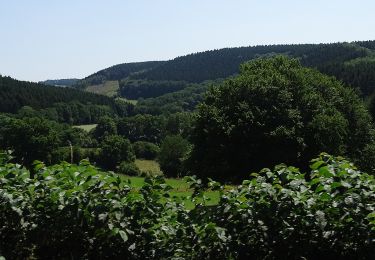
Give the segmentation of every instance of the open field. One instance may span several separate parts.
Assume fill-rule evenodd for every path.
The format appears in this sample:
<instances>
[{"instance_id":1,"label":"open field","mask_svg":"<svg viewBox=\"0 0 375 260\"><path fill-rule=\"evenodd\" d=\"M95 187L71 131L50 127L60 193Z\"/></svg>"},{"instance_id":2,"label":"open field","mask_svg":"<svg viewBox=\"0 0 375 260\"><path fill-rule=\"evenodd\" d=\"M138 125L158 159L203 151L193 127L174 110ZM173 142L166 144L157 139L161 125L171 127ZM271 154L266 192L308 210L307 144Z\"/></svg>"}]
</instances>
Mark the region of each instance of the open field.
<instances>
[{"instance_id":1,"label":"open field","mask_svg":"<svg viewBox=\"0 0 375 260\"><path fill-rule=\"evenodd\" d=\"M85 125L77 125L72 127L80 128L88 132L95 128L97 125L98 124L89 124Z\"/></svg>"},{"instance_id":2,"label":"open field","mask_svg":"<svg viewBox=\"0 0 375 260\"><path fill-rule=\"evenodd\" d=\"M153 160L149 160L137 159L135 162L135 163L139 169L143 172L151 172L151 173L159 175L162 174L162 170L161 172L160 168L159 163Z\"/></svg>"},{"instance_id":3,"label":"open field","mask_svg":"<svg viewBox=\"0 0 375 260\"><path fill-rule=\"evenodd\" d=\"M86 88L86 91L107 96L112 97L116 95L119 88L119 82L117 81L106 81L102 84L89 86Z\"/></svg>"}]
</instances>

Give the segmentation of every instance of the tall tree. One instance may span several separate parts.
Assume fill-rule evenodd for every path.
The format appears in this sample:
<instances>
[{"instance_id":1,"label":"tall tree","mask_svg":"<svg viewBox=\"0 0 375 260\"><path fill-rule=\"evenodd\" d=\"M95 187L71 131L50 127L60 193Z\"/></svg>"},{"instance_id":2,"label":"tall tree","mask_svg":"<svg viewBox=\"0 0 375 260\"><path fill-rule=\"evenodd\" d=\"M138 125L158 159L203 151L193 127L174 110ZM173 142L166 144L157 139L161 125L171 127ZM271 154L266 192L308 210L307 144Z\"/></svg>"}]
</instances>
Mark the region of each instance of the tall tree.
<instances>
[{"instance_id":1,"label":"tall tree","mask_svg":"<svg viewBox=\"0 0 375 260\"><path fill-rule=\"evenodd\" d=\"M200 107L195 128L192 137L194 146L190 162L192 174L224 180L239 180L245 177L253 171L280 163L284 163L301 165L311 158L324 151L337 155L343 155L348 156L360 163L363 153L368 145L373 145L372 123L370 116L362 102L353 90L345 87L338 81L324 75L315 70L302 67L298 61L281 56L272 58L255 60L241 65L240 75L235 78L228 80L220 86L211 88L208 92L205 100ZM362 163L363 167L371 167Z\"/></svg>"}]
</instances>

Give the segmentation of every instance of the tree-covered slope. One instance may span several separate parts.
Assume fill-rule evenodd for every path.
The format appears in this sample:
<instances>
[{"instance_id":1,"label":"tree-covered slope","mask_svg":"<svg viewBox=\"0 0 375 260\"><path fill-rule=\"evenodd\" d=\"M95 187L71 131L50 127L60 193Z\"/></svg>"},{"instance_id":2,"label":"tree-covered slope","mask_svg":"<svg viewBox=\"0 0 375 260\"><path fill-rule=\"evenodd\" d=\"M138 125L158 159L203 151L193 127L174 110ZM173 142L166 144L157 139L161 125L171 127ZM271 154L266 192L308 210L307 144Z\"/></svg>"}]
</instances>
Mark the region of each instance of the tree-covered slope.
<instances>
[{"instance_id":1,"label":"tree-covered slope","mask_svg":"<svg viewBox=\"0 0 375 260\"><path fill-rule=\"evenodd\" d=\"M345 83L359 89L366 95L371 94L375 88L375 41L363 41L361 42L322 44L302 44L280 45L269 45L219 49L186 55L168 61L129 63L116 65L93 74L78 82L75 87L90 91L94 88L96 93L106 94L106 82L119 82L119 88L113 89L107 94L111 96L116 92L127 99L148 98L154 98L169 93L175 92L189 86L181 82L192 83L198 83L208 80L214 80L231 76L238 73L239 65L244 62L261 57L273 56L279 54L299 59L302 65L315 68L324 73L334 76Z\"/></svg>"},{"instance_id":2,"label":"tree-covered slope","mask_svg":"<svg viewBox=\"0 0 375 260\"><path fill-rule=\"evenodd\" d=\"M85 92L77 89L48 86L41 84L16 80L9 77L0 76L0 112L9 113L18 113L23 116L36 116L45 117L51 120L68 123L95 123L100 116L105 115L118 115L122 116L126 115L132 111L133 105L101 95Z\"/></svg>"},{"instance_id":3,"label":"tree-covered slope","mask_svg":"<svg viewBox=\"0 0 375 260\"><path fill-rule=\"evenodd\" d=\"M197 83L207 80L211 80L219 78L225 78L234 74L238 73L238 68L241 63L264 56L272 56L276 54L282 54L299 59L304 66L312 67L316 68L322 72L335 76L346 83L355 87L360 87L365 93L372 92L375 85L371 79L374 74L373 65L372 61L364 63L356 63L350 66L346 63L355 60L374 56L373 49L375 44L372 40L367 42L345 43L323 44L277 45L247 47L233 48L228 48L192 54L185 56L176 58L150 70L130 76L132 78L154 80L163 80L184 81ZM356 75L356 78L351 77L352 73Z\"/></svg>"},{"instance_id":4,"label":"tree-covered slope","mask_svg":"<svg viewBox=\"0 0 375 260\"><path fill-rule=\"evenodd\" d=\"M9 77L0 76L0 112L6 112L13 113L23 106L30 106L37 109L49 107L58 102L65 102L78 101L84 104L90 103L104 105L112 105L113 100L104 96L93 94L70 88L62 88L50 86L46 86L41 84L23 81L19 81Z\"/></svg>"},{"instance_id":5,"label":"tree-covered slope","mask_svg":"<svg viewBox=\"0 0 375 260\"><path fill-rule=\"evenodd\" d=\"M147 61L149 62L144 62L126 63L115 65L105 69L99 71L81 80L74 85L74 87L79 88L85 89L89 86L102 84L107 81L121 80L129 76L130 74L145 71L163 64L163 61Z\"/></svg>"}]
</instances>

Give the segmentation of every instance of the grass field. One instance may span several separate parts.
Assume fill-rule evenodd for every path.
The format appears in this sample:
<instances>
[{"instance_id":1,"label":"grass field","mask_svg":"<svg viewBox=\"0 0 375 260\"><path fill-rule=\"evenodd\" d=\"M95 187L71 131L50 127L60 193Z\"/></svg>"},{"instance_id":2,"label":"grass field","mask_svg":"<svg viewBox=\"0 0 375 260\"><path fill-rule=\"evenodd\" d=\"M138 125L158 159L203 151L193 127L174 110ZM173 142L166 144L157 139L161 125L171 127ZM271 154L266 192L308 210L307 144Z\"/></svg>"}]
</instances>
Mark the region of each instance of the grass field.
<instances>
[{"instance_id":1,"label":"grass field","mask_svg":"<svg viewBox=\"0 0 375 260\"><path fill-rule=\"evenodd\" d=\"M181 200L188 209L193 209L194 205L190 197L192 195L192 191L189 188L189 184L183 179L170 178L166 178L166 183L173 188L169 194L177 200ZM140 169L141 171L148 172L153 172L157 174L162 174L159 164L155 161L151 160L144 160L138 159L134 162ZM131 176L121 175L123 179L130 181L130 184L133 188L138 189L142 187L145 183L144 181L144 177L135 177ZM219 199L219 192L213 191L208 191L204 193L208 200L205 203L208 205L214 205L218 203ZM230 189L231 187L227 185L226 189Z\"/></svg>"},{"instance_id":2,"label":"grass field","mask_svg":"<svg viewBox=\"0 0 375 260\"><path fill-rule=\"evenodd\" d=\"M119 88L119 82L117 81L106 81L102 84L89 86L86 88L86 91L98 94L105 95L111 97L115 96L118 92Z\"/></svg>"},{"instance_id":3,"label":"grass field","mask_svg":"<svg viewBox=\"0 0 375 260\"><path fill-rule=\"evenodd\" d=\"M159 165L156 161L152 160L148 160L138 159L135 162L135 163L139 169L143 172L150 172L154 174L158 175L162 174L162 172Z\"/></svg>"},{"instance_id":4,"label":"grass field","mask_svg":"<svg viewBox=\"0 0 375 260\"><path fill-rule=\"evenodd\" d=\"M77 125L72 127L80 128L88 132L95 128L97 125L98 124L89 124L85 125Z\"/></svg>"},{"instance_id":5,"label":"grass field","mask_svg":"<svg viewBox=\"0 0 375 260\"><path fill-rule=\"evenodd\" d=\"M185 206L188 210L194 208L194 204L191 199L192 192L189 188L189 185L183 179L179 179L167 178L165 182L173 188L170 192L170 196L175 198L176 200L180 200ZM123 174L122 178L129 181L132 188L138 189L142 187L145 183L143 177L124 176ZM216 205L219 201L219 192L213 191L208 191L204 194L207 200L205 201L206 205Z\"/></svg>"}]
</instances>

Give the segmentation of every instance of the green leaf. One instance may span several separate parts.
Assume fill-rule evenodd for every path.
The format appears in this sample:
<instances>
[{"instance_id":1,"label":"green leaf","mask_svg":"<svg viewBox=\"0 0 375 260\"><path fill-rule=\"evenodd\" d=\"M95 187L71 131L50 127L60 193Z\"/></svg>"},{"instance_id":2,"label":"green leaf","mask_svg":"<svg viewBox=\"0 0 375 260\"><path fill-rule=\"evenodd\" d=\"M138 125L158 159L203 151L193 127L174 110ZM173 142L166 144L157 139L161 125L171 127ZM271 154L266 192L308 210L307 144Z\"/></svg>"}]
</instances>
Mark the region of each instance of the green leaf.
<instances>
[{"instance_id":1,"label":"green leaf","mask_svg":"<svg viewBox=\"0 0 375 260\"><path fill-rule=\"evenodd\" d=\"M123 241L126 242L128 239L128 237L125 231L121 230L120 229L119 233Z\"/></svg>"},{"instance_id":2,"label":"green leaf","mask_svg":"<svg viewBox=\"0 0 375 260\"><path fill-rule=\"evenodd\" d=\"M320 195L320 199L323 201L327 201L331 200L331 196L327 193L325 192Z\"/></svg>"},{"instance_id":3,"label":"green leaf","mask_svg":"<svg viewBox=\"0 0 375 260\"><path fill-rule=\"evenodd\" d=\"M326 162L323 161L318 161L314 163L309 167L313 170L316 170L322 165Z\"/></svg>"}]
</instances>

